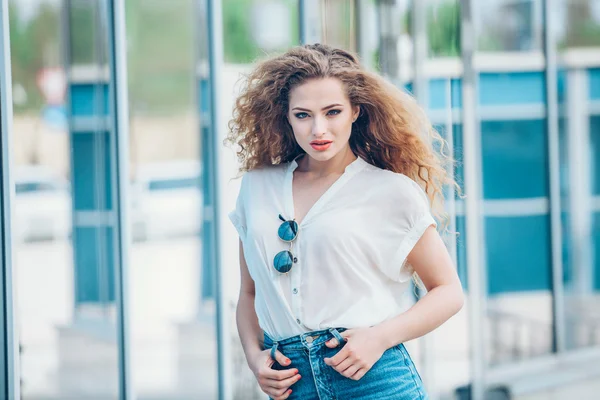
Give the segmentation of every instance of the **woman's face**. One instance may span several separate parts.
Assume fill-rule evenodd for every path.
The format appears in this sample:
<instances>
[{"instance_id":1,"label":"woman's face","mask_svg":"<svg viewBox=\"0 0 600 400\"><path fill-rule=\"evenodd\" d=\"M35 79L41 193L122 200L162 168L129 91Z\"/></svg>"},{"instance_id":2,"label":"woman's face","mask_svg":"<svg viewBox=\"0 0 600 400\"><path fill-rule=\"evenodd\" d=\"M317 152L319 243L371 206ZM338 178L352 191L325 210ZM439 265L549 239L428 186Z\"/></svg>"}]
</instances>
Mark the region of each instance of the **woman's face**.
<instances>
[{"instance_id":1,"label":"woman's face","mask_svg":"<svg viewBox=\"0 0 600 400\"><path fill-rule=\"evenodd\" d=\"M288 119L291 125L296 140L299 145L309 156L318 161L328 161L343 150L348 148L352 125L359 113L359 107L351 105L342 82L335 78L323 78L310 80L292 89L289 96L289 102Z\"/></svg>"}]
</instances>

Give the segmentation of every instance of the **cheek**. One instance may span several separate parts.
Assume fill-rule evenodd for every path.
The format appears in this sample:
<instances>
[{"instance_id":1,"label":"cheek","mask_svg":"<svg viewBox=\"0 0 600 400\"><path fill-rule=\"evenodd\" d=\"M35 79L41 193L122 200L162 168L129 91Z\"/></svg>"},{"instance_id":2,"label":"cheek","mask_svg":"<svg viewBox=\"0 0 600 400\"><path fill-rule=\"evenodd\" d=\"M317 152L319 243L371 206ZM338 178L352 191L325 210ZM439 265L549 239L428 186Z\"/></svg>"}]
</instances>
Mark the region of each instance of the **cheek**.
<instances>
[{"instance_id":1,"label":"cheek","mask_svg":"<svg viewBox=\"0 0 600 400\"><path fill-rule=\"evenodd\" d=\"M308 124L296 121L296 122L289 124L291 125L294 136L298 139L305 136L310 133L310 127Z\"/></svg>"}]
</instances>

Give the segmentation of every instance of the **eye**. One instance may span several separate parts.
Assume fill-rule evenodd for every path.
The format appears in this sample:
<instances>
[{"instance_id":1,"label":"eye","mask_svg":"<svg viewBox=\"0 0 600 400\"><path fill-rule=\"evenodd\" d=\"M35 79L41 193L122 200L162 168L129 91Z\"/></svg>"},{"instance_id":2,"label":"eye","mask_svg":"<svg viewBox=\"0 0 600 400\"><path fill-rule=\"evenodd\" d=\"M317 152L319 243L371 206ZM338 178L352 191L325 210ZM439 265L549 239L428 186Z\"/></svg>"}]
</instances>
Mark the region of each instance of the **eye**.
<instances>
[{"instance_id":1,"label":"eye","mask_svg":"<svg viewBox=\"0 0 600 400\"><path fill-rule=\"evenodd\" d=\"M295 114L296 118L301 119L307 118L308 114L304 112L300 112Z\"/></svg>"},{"instance_id":2,"label":"eye","mask_svg":"<svg viewBox=\"0 0 600 400\"><path fill-rule=\"evenodd\" d=\"M333 109L334 110L330 110L327 114L328 115L337 115L341 113L341 110Z\"/></svg>"}]
</instances>

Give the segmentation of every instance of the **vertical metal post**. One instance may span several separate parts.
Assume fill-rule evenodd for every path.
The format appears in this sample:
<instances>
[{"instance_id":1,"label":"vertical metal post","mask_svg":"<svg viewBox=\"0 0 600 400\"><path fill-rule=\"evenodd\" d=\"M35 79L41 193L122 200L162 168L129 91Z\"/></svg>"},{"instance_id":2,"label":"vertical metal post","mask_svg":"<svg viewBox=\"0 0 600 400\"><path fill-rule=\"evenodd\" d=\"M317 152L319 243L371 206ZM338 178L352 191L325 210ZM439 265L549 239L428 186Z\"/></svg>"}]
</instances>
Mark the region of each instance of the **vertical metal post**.
<instances>
[{"instance_id":1,"label":"vertical metal post","mask_svg":"<svg viewBox=\"0 0 600 400\"><path fill-rule=\"evenodd\" d=\"M0 284L0 331L2 335L0 342L0 397L8 399L20 399L19 350L17 328L15 323L11 247L11 217L12 183L10 171L12 165L10 152L13 148L11 140L12 128L12 94L10 52L9 15L8 0L1 0L0 7L0 130L0 265L1 269Z\"/></svg>"},{"instance_id":2,"label":"vertical metal post","mask_svg":"<svg viewBox=\"0 0 600 400\"><path fill-rule=\"evenodd\" d=\"M426 24L426 8L428 1L413 1L411 13L413 48L413 91L414 95L422 107L427 108L429 103L428 88L428 80L424 73L424 68L427 57L428 50Z\"/></svg>"},{"instance_id":3,"label":"vertical metal post","mask_svg":"<svg viewBox=\"0 0 600 400\"><path fill-rule=\"evenodd\" d=\"M454 265L458 267L457 254L456 225L456 191L454 185L447 188L445 201L446 211L450 217L448 228L450 232L446 241L447 246L451 255ZM448 146L447 153L453 160L455 156L454 150L453 111L454 104L452 102L452 78L448 77L445 83L445 95L447 107L445 115L445 139ZM449 165L447 169L448 174L454 181L456 178L454 165Z\"/></svg>"},{"instance_id":4,"label":"vertical metal post","mask_svg":"<svg viewBox=\"0 0 600 400\"><path fill-rule=\"evenodd\" d=\"M369 4L368 0L354 0L354 4L355 10L354 14L356 30L356 36L355 41L357 50L361 63L366 69L371 70L375 69L374 62L374 54L372 54L372 50L369 46L368 35L370 34L369 30L377 28L370 24L369 11Z\"/></svg>"},{"instance_id":5,"label":"vertical metal post","mask_svg":"<svg viewBox=\"0 0 600 400\"><path fill-rule=\"evenodd\" d=\"M560 193L560 167L558 109L557 57L556 28L549 11L554 10L557 5L554 0L544 0L543 7L543 28L544 48L546 63L546 88L547 102L546 109L548 136L549 180L550 196L550 210L552 273L554 328L554 351L559 352L565 351L565 318L562 250L563 252Z\"/></svg>"},{"instance_id":6,"label":"vertical metal post","mask_svg":"<svg viewBox=\"0 0 600 400\"><path fill-rule=\"evenodd\" d=\"M485 378L486 362L486 333L485 329L486 305L486 283L485 243L483 225L482 200L483 195L481 170L482 172L480 125L477 113L478 97L478 73L474 67L474 56L476 49L476 32L474 22L473 0L461 0L461 48L463 68L462 102L464 157L464 184L466 197L465 202L466 253L468 276L468 292L469 332L471 347L471 400L483 400L486 386Z\"/></svg>"},{"instance_id":7,"label":"vertical metal post","mask_svg":"<svg viewBox=\"0 0 600 400\"><path fill-rule=\"evenodd\" d=\"M428 78L424 73L424 67L427 60L427 55L428 49L427 45L426 16L426 8L429 2L424 0L422 1L412 1L411 16L410 14L412 30L411 34L413 43L412 75L413 93L418 103L427 111L429 104L429 87ZM433 350L433 335L426 335L419 340L421 368L427 390L432 400L437 399L437 394L435 388L435 375L432 367L435 361Z\"/></svg>"},{"instance_id":8,"label":"vertical metal post","mask_svg":"<svg viewBox=\"0 0 600 400\"><path fill-rule=\"evenodd\" d=\"M589 114L587 110L587 89L589 85L587 77L587 72L584 68L573 67L568 71L567 80L567 95L566 108L568 117L567 122L569 197L570 234L572 246L570 257L573 278L571 283L573 292L581 295L590 294L593 290L594 281L592 272L593 266L591 257L592 251L590 240L592 230L591 209L591 198L590 153Z\"/></svg>"},{"instance_id":9,"label":"vertical metal post","mask_svg":"<svg viewBox=\"0 0 600 400\"><path fill-rule=\"evenodd\" d=\"M398 46L400 18L398 18L397 11L396 0L377 0L378 13L379 39L379 61L382 74L396 85L400 86L399 73L399 65L400 61L398 51Z\"/></svg>"},{"instance_id":10,"label":"vertical metal post","mask_svg":"<svg viewBox=\"0 0 600 400\"><path fill-rule=\"evenodd\" d=\"M195 5L196 22L195 27L195 66L196 88L195 93L200 122L200 136L201 154L200 158L203 171L210 171L215 162L213 158L212 130L213 124L210 113L211 107L210 98L211 86L208 56L208 43L207 0L196 0ZM217 250L215 246L213 211L215 202L212 190L211 176L203 172L201 177L203 198L202 211L202 232L201 285L199 305L215 300L216 285L215 280L215 267L214 254ZM202 313L202 306L198 311Z\"/></svg>"},{"instance_id":11,"label":"vertical metal post","mask_svg":"<svg viewBox=\"0 0 600 400\"><path fill-rule=\"evenodd\" d=\"M108 34L110 69L111 78L109 88L110 103L112 119L111 157L113 176L116 190L112 190L113 202L117 216L117 228L114 236L115 260L115 285L117 312L117 334L119 365L119 395L121 400L134 399L130 365L130 360L129 297L129 258L131 241L129 216L129 192L130 182L129 159L129 124L126 37L124 0L109 0L107 4Z\"/></svg>"},{"instance_id":12,"label":"vertical metal post","mask_svg":"<svg viewBox=\"0 0 600 400\"><path fill-rule=\"evenodd\" d=\"M214 202L213 211L215 246L214 266L216 283L216 314L218 373L218 388L220 400L228 400L232 398L232 389L233 385L229 383L231 376L230 340L231 336L229 325L229 310L224 287L223 269L221 267L221 255L223 244L221 237L221 224L220 197L222 181L220 174L220 154L222 150L221 130L218 128L221 105L220 89L221 85L221 70L223 63L222 7L221 0L208 0L207 7L209 74L210 78L210 117L212 124L212 136L211 147L214 162L210 171L205 171L205 175L211 182Z\"/></svg>"},{"instance_id":13,"label":"vertical metal post","mask_svg":"<svg viewBox=\"0 0 600 400\"><path fill-rule=\"evenodd\" d=\"M320 15L320 0L298 0L299 12L299 29L300 43L304 44L321 43L322 37Z\"/></svg>"}]
</instances>

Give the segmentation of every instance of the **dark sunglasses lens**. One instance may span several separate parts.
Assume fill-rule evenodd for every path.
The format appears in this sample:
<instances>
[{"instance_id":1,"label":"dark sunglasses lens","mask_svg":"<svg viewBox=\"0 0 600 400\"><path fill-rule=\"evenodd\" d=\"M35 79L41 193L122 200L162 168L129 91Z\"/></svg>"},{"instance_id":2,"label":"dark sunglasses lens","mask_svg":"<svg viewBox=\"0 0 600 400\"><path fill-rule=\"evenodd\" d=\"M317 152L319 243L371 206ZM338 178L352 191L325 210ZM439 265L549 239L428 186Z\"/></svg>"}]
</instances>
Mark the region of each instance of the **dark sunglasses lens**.
<instances>
[{"instance_id":1,"label":"dark sunglasses lens","mask_svg":"<svg viewBox=\"0 0 600 400\"><path fill-rule=\"evenodd\" d=\"M289 251L281 251L275 256L274 261L274 266L277 271L281 273L286 273L290 271L293 265L293 254Z\"/></svg>"},{"instance_id":2,"label":"dark sunglasses lens","mask_svg":"<svg viewBox=\"0 0 600 400\"><path fill-rule=\"evenodd\" d=\"M298 225L296 221L290 220L292 221L287 221L281 224L278 230L278 234L281 239L287 242L289 242L295 239L298 231Z\"/></svg>"}]
</instances>

